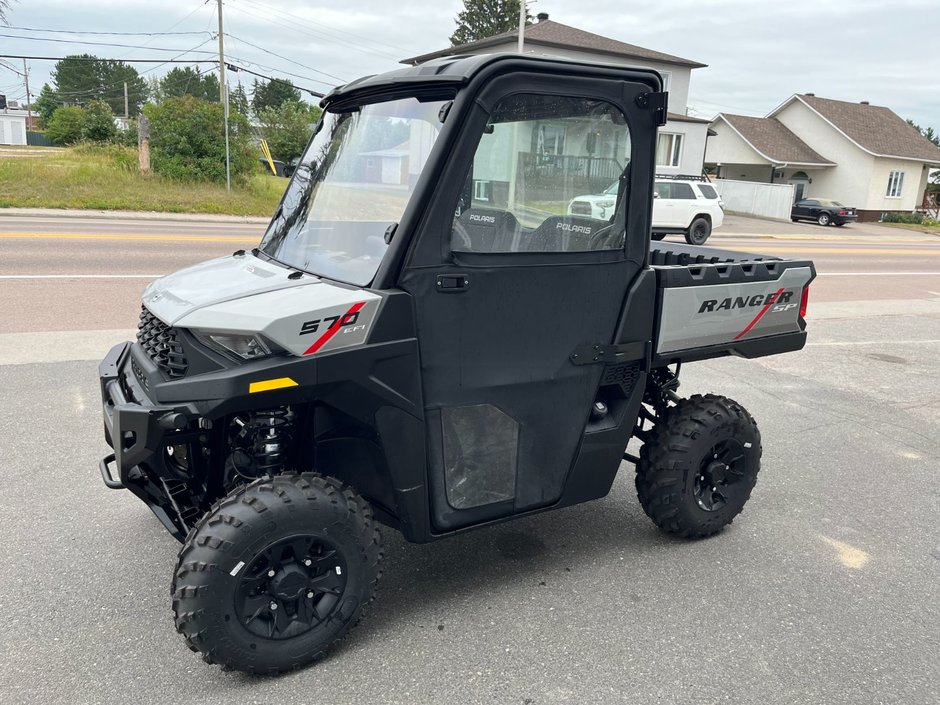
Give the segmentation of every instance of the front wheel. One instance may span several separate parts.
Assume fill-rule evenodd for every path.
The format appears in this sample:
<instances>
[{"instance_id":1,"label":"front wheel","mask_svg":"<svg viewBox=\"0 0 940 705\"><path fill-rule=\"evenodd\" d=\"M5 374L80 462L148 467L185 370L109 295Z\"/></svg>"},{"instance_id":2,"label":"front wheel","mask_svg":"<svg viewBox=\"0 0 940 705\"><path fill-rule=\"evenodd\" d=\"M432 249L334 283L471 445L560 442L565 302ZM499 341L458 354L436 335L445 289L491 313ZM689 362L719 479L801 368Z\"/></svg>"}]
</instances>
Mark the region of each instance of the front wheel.
<instances>
[{"instance_id":1,"label":"front wheel","mask_svg":"<svg viewBox=\"0 0 940 705\"><path fill-rule=\"evenodd\" d=\"M372 600L380 574L381 538L375 526L370 506L356 492L331 478L309 473L283 475L257 481L237 490L218 503L190 533L181 551L171 588L176 626L193 651L202 652L205 661L254 674L275 674L304 666L323 656L358 621L363 607Z\"/></svg>"},{"instance_id":2,"label":"front wheel","mask_svg":"<svg viewBox=\"0 0 940 705\"><path fill-rule=\"evenodd\" d=\"M821 226L828 226L831 221L830 215L827 213L820 213L817 217L817 223Z\"/></svg>"},{"instance_id":3,"label":"front wheel","mask_svg":"<svg viewBox=\"0 0 940 705\"><path fill-rule=\"evenodd\" d=\"M711 224L706 218L698 217L691 224L685 236L686 242L692 245L703 245L710 235L711 229Z\"/></svg>"},{"instance_id":4,"label":"front wheel","mask_svg":"<svg viewBox=\"0 0 940 705\"><path fill-rule=\"evenodd\" d=\"M651 436L641 449L636 478L638 498L646 514L664 531L686 538L704 537L718 532L741 512L755 485L760 466L761 440L756 423L744 408L732 400L716 395L696 395L681 401L656 423Z\"/></svg>"}]
</instances>

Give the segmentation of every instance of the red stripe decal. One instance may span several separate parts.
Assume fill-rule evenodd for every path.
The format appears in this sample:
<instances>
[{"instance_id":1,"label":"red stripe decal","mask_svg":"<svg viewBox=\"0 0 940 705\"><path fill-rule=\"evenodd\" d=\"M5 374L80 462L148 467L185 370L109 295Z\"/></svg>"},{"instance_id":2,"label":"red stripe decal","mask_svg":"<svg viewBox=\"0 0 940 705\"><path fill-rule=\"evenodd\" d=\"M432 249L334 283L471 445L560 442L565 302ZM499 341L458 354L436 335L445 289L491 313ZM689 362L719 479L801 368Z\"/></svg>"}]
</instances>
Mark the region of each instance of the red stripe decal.
<instances>
[{"instance_id":1,"label":"red stripe decal","mask_svg":"<svg viewBox=\"0 0 940 705\"><path fill-rule=\"evenodd\" d=\"M733 340L738 340L748 333L758 322L766 312L777 300L785 288L781 288L773 295L773 299L763 307L754 319L749 323L747 327L736 336Z\"/></svg>"},{"instance_id":2,"label":"red stripe decal","mask_svg":"<svg viewBox=\"0 0 940 705\"><path fill-rule=\"evenodd\" d=\"M363 308L366 302L358 302L351 307L344 315L339 317L303 354L307 355L315 353L321 348L337 333L341 326L341 321L348 316L358 312Z\"/></svg>"}]
</instances>

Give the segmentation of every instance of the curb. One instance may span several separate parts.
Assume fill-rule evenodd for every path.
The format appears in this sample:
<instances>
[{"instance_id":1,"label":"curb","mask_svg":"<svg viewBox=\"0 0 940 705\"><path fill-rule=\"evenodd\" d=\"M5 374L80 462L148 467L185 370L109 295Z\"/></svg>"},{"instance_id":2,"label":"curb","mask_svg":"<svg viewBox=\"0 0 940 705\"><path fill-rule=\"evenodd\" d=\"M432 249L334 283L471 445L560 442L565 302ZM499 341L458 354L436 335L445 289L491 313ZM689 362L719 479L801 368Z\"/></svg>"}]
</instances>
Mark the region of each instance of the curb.
<instances>
[{"instance_id":1,"label":"curb","mask_svg":"<svg viewBox=\"0 0 940 705\"><path fill-rule=\"evenodd\" d=\"M0 208L0 216L69 218L143 220L163 221L199 222L262 224L267 224L271 221L269 217L242 216L218 214L175 213L148 211L96 210L74 209L12 208Z\"/></svg>"}]
</instances>

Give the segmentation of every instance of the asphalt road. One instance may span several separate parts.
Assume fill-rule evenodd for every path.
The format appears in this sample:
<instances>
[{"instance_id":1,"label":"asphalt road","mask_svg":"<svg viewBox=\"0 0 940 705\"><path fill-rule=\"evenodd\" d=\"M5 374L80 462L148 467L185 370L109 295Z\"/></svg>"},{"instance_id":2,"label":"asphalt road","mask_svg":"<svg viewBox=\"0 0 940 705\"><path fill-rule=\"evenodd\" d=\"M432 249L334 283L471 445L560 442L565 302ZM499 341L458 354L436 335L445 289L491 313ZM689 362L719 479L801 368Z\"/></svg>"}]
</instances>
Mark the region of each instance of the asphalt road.
<instances>
[{"instance_id":1,"label":"asphalt road","mask_svg":"<svg viewBox=\"0 0 940 705\"><path fill-rule=\"evenodd\" d=\"M779 234L759 221L735 221L714 245L814 259L821 274L812 291L809 346L799 353L753 360L724 359L686 366L681 393L723 393L743 403L757 419L763 435L764 464L756 490L744 513L724 533L703 542L678 541L659 534L637 505L627 464L607 499L422 546L409 545L387 529L383 584L370 615L331 656L315 667L273 680L249 677L204 665L173 631L167 588L178 548L144 506L125 492L106 491L96 471L103 450L95 371L100 351L133 328L146 277L252 244L264 225L15 219L0 216L0 451L4 476L0 508L7 532L0 546L0 664L0 703L470 703L540 705L559 703L776 704L780 703L940 703L940 483L940 238L916 234L803 226Z\"/></svg>"}]
</instances>

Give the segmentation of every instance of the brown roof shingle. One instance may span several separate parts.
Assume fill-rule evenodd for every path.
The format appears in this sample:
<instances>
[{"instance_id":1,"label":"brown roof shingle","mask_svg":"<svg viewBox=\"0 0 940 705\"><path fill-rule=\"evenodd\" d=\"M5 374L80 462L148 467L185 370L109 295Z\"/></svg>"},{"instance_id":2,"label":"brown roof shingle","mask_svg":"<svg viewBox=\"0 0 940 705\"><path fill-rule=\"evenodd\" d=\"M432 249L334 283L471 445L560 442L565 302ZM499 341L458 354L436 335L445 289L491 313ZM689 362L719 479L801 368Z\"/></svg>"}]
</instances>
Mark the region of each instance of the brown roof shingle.
<instances>
[{"instance_id":1,"label":"brown roof shingle","mask_svg":"<svg viewBox=\"0 0 940 705\"><path fill-rule=\"evenodd\" d=\"M694 68L701 68L707 65L676 56L629 44L550 20L542 20L525 28L524 37L526 42L544 46L579 49L599 53L650 61L682 65ZM434 58L457 55L504 43L518 36L518 28L510 31L465 44L401 60L401 63L410 64L422 63Z\"/></svg>"},{"instance_id":2,"label":"brown roof shingle","mask_svg":"<svg viewBox=\"0 0 940 705\"><path fill-rule=\"evenodd\" d=\"M762 118L722 113L719 115L737 130L752 147L771 160L781 164L795 163L802 164L834 164L831 161L818 154L778 120L774 118Z\"/></svg>"},{"instance_id":3,"label":"brown roof shingle","mask_svg":"<svg viewBox=\"0 0 940 705\"><path fill-rule=\"evenodd\" d=\"M879 156L892 156L915 159L940 163L940 149L925 138L898 115L886 107L841 101L800 94L798 97L863 148Z\"/></svg>"}]
</instances>

